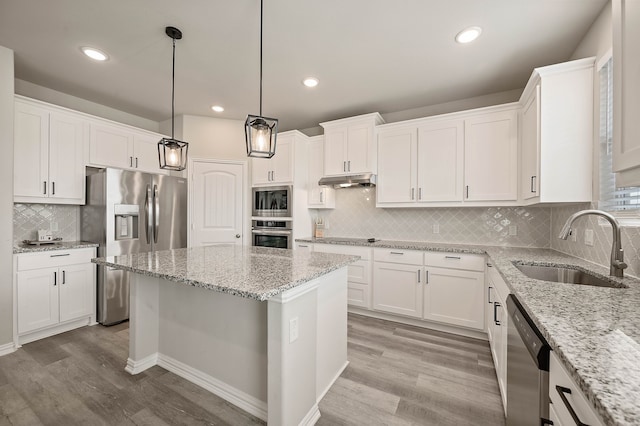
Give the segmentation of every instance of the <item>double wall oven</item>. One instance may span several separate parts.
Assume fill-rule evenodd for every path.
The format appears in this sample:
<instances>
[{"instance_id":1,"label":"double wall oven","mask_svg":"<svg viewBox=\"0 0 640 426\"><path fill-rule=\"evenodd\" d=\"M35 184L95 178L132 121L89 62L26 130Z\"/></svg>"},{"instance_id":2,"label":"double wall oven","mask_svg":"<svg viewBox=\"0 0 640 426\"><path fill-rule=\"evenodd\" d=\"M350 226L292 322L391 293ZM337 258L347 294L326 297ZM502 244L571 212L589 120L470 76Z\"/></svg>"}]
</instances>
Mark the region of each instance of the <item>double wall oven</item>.
<instances>
[{"instance_id":1,"label":"double wall oven","mask_svg":"<svg viewBox=\"0 0 640 426\"><path fill-rule=\"evenodd\" d=\"M258 246L291 249L293 245L292 236L292 186L275 186L273 187L253 187L252 192L252 246Z\"/></svg>"}]
</instances>

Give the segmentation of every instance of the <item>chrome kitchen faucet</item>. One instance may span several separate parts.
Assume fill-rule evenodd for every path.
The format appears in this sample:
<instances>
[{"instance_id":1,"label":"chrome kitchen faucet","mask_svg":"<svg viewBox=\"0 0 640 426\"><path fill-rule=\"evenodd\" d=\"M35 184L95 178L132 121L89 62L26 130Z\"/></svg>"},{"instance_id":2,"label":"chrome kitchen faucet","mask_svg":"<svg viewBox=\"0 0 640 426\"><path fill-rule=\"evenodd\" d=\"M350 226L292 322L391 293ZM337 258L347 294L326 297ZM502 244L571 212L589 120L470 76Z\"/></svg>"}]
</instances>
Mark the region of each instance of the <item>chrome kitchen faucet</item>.
<instances>
[{"instance_id":1,"label":"chrome kitchen faucet","mask_svg":"<svg viewBox=\"0 0 640 426\"><path fill-rule=\"evenodd\" d=\"M614 216L606 212L599 210L583 210L575 213L569 217L563 227L559 236L560 239L566 240L572 231L571 226L577 218L587 215L595 215L603 217L610 222L613 232L613 237L610 264L610 276L623 277L623 271L628 265L623 261L624 253L621 244L620 225Z\"/></svg>"}]
</instances>

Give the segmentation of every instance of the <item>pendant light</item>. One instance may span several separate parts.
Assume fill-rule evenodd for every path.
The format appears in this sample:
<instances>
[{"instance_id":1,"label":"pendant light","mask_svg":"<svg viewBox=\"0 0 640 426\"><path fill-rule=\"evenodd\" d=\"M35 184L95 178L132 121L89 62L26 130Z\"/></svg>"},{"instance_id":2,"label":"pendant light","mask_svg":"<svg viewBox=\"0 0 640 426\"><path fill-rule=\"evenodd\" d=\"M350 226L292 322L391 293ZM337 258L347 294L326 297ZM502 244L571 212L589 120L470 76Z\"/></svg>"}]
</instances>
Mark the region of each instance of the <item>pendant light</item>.
<instances>
[{"instance_id":1,"label":"pendant light","mask_svg":"<svg viewBox=\"0 0 640 426\"><path fill-rule=\"evenodd\" d=\"M278 123L278 119L270 118L262 116L262 70L263 44L262 40L263 6L263 0L260 3L260 110L258 116L252 115L248 115L245 123L245 132L247 153L247 157L272 158L275 154Z\"/></svg>"},{"instance_id":2,"label":"pendant light","mask_svg":"<svg viewBox=\"0 0 640 426\"><path fill-rule=\"evenodd\" d=\"M180 171L185 170L187 159L188 143L178 140L174 138L174 128L175 80L175 44L176 40L182 39L182 34L180 30L174 27L166 27L165 32L173 41L172 77L172 87L171 138L162 138L158 143L159 164L161 169Z\"/></svg>"}]
</instances>

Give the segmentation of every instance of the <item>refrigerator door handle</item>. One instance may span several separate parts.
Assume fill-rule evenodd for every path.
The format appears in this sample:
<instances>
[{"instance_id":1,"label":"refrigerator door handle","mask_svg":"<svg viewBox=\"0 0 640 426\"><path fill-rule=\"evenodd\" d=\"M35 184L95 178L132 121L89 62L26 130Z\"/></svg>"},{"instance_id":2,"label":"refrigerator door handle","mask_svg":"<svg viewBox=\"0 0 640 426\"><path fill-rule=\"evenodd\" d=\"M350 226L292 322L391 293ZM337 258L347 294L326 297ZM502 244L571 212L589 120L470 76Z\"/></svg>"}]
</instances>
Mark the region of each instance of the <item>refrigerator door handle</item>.
<instances>
[{"instance_id":1,"label":"refrigerator door handle","mask_svg":"<svg viewBox=\"0 0 640 426\"><path fill-rule=\"evenodd\" d=\"M147 224L146 225L146 240L147 244L151 244L150 238L152 230L152 219L150 201L151 203L151 188L148 184L146 188L145 207L145 212Z\"/></svg>"},{"instance_id":2,"label":"refrigerator door handle","mask_svg":"<svg viewBox=\"0 0 640 426\"><path fill-rule=\"evenodd\" d=\"M154 185L153 191L154 209L153 213L154 221L154 225L153 236L154 244L157 244L159 229L159 202L158 189L157 185Z\"/></svg>"}]
</instances>

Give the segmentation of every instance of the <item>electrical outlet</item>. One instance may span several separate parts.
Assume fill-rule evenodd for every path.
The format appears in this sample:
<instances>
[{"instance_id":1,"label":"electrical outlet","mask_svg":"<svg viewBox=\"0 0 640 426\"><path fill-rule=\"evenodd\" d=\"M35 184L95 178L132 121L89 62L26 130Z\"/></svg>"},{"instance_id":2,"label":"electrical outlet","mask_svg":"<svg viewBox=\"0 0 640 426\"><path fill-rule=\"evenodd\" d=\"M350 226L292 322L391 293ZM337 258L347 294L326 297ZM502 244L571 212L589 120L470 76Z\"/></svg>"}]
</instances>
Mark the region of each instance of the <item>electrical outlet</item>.
<instances>
[{"instance_id":1,"label":"electrical outlet","mask_svg":"<svg viewBox=\"0 0 640 426\"><path fill-rule=\"evenodd\" d=\"M58 223L56 222L51 222L50 225L50 230L54 232L57 231L58 231Z\"/></svg>"},{"instance_id":2,"label":"electrical outlet","mask_svg":"<svg viewBox=\"0 0 640 426\"><path fill-rule=\"evenodd\" d=\"M590 246L594 246L594 231L591 229L586 229L584 235L584 239L585 245Z\"/></svg>"},{"instance_id":3,"label":"electrical outlet","mask_svg":"<svg viewBox=\"0 0 640 426\"><path fill-rule=\"evenodd\" d=\"M511 225L509 226L509 230L508 232L510 236L516 236L517 234L517 226L515 225Z\"/></svg>"},{"instance_id":4,"label":"electrical outlet","mask_svg":"<svg viewBox=\"0 0 640 426\"><path fill-rule=\"evenodd\" d=\"M440 224L436 223L432 225L432 230L433 234L439 234L439 225Z\"/></svg>"},{"instance_id":5,"label":"electrical outlet","mask_svg":"<svg viewBox=\"0 0 640 426\"><path fill-rule=\"evenodd\" d=\"M293 317L295 318L290 319L289 326L289 343L293 343L294 342L298 339L299 335L299 330L298 317Z\"/></svg>"}]
</instances>

